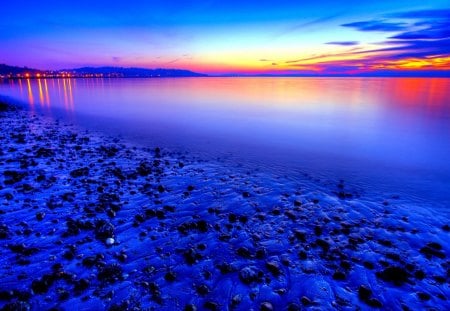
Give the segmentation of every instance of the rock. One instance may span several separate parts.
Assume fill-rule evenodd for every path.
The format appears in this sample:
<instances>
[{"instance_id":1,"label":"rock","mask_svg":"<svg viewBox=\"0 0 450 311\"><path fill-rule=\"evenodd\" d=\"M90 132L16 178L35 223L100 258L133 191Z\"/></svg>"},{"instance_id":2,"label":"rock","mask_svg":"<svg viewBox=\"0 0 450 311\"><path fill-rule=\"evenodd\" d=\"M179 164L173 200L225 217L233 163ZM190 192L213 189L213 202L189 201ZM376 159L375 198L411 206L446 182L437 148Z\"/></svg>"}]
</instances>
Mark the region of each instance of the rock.
<instances>
[{"instance_id":1,"label":"rock","mask_svg":"<svg viewBox=\"0 0 450 311\"><path fill-rule=\"evenodd\" d=\"M442 226L442 230L446 232L450 232L450 225L447 224Z\"/></svg>"},{"instance_id":2,"label":"rock","mask_svg":"<svg viewBox=\"0 0 450 311\"><path fill-rule=\"evenodd\" d=\"M335 271L335 273L333 275L333 279L336 280L345 280L346 278L346 276L344 272L340 271Z\"/></svg>"},{"instance_id":3,"label":"rock","mask_svg":"<svg viewBox=\"0 0 450 311\"><path fill-rule=\"evenodd\" d=\"M3 172L3 174L5 177L5 182L4 180L5 185L10 185L21 181L29 174L26 172L20 172L12 170L7 170Z\"/></svg>"},{"instance_id":4,"label":"rock","mask_svg":"<svg viewBox=\"0 0 450 311\"><path fill-rule=\"evenodd\" d=\"M26 311L31 310L31 307L29 303L28 302L20 301L13 301L15 302L10 302L4 305L2 309L2 311L18 311L18 310L22 311Z\"/></svg>"},{"instance_id":5,"label":"rock","mask_svg":"<svg viewBox=\"0 0 450 311\"><path fill-rule=\"evenodd\" d=\"M372 296L372 290L366 286L365 285L361 285L358 290L358 295L361 300L366 301Z\"/></svg>"},{"instance_id":6,"label":"rock","mask_svg":"<svg viewBox=\"0 0 450 311\"><path fill-rule=\"evenodd\" d=\"M269 261L267 262L266 263L266 268L276 277L280 275L281 273L281 269L279 263L275 261Z\"/></svg>"},{"instance_id":7,"label":"rock","mask_svg":"<svg viewBox=\"0 0 450 311\"><path fill-rule=\"evenodd\" d=\"M76 169L71 171L70 173L71 177L76 178L84 176L88 176L89 174L89 168L87 167L81 167L83 168Z\"/></svg>"},{"instance_id":8,"label":"rock","mask_svg":"<svg viewBox=\"0 0 450 311\"><path fill-rule=\"evenodd\" d=\"M296 229L295 231L294 229L294 234L295 238L302 242L306 242L306 236L307 236L306 232L302 231Z\"/></svg>"},{"instance_id":9,"label":"rock","mask_svg":"<svg viewBox=\"0 0 450 311\"><path fill-rule=\"evenodd\" d=\"M107 238L105 242L106 245L110 246L114 245L115 241L115 239L113 238Z\"/></svg>"},{"instance_id":10,"label":"rock","mask_svg":"<svg viewBox=\"0 0 450 311\"><path fill-rule=\"evenodd\" d=\"M185 304L184 311L197 311L197 307L193 304L187 304L186 306Z\"/></svg>"},{"instance_id":11,"label":"rock","mask_svg":"<svg viewBox=\"0 0 450 311\"><path fill-rule=\"evenodd\" d=\"M37 279L32 281L31 288L35 294L43 294L48 292L50 286L52 285L53 281L50 279Z\"/></svg>"},{"instance_id":12,"label":"rock","mask_svg":"<svg viewBox=\"0 0 450 311\"><path fill-rule=\"evenodd\" d=\"M210 291L210 290L207 285L203 284L202 284L196 287L196 289L197 293L202 296L203 296L207 295Z\"/></svg>"},{"instance_id":13,"label":"rock","mask_svg":"<svg viewBox=\"0 0 450 311\"><path fill-rule=\"evenodd\" d=\"M249 266L242 269L241 269L239 273L239 277L242 282L246 284L250 284L254 282L258 282L262 280L264 274L261 270L254 266Z\"/></svg>"},{"instance_id":14,"label":"rock","mask_svg":"<svg viewBox=\"0 0 450 311\"><path fill-rule=\"evenodd\" d=\"M308 306L312 304L312 302L308 297L304 296L302 297L301 298L301 302L304 306Z\"/></svg>"},{"instance_id":15,"label":"rock","mask_svg":"<svg viewBox=\"0 0 450 311\"><path fill-rule=\"evenodd\" d=\"M114 230L115 232L115 227L108 221L100 219L95 222L95 235L97 239L101 240L105 240L109 238L113 238L115 237Z\"/></svg>"},{"instance_id":16,"label":"rock","mask_svg":"<svg viewBox=\"0 0 450 311\"><path fill-rule=\"evenodd\" d=\"M418 292L417 295L419 298L420 299L424 301L427 301L431 299L431 297L428 293L422 292Z\"/></svg>"},{"instance_id":17,"label":"rock","mask_svg":"<svg viewBox=\"0 0 450 311\"><path fill-rule=\"evenodd\" d=\"M176 280L176 276L177 276L175 272L171 271L170 271L166 273L164 277L166 281L171 282L175 281Z\"/></svg>"},{"instance_id":18,"label":"rock","mask_svg":"<svg viewBox=\"0 0 450 311\"><path fill-rule=\"evenodd\" d=\"M45 215L45 213L43 212L39 212L37 213L36 214L36 218L38 221L42 221L44 219Z\"/></svg>"},{"instance_id":19,"label":"rock","mask_svg":"<svg viewBox=\"0 0 450 311\"><path fill-rule=\"evenodd\" d=\"M376 273L376 276L381 279L385 281L394 283L397 287L403 284L408 281L409 277L409 273L403 268L398 266L389 266L382 271Z\"/></svg>"},{"instance_id":20,"label":"rock","mask_svg":"<svg viewBox=\"0 0 450 311\"><path fill-rule=\"evenodd\" d=\"M438 243L434 242L430 242L425 246L420 249L420 253L424 254L428 259L429 259L434 256L439 258L444 259L446 256L444 252L442 250L442 246Z\"/></svg>"},{"instance_id":21,"label":"rock","mask_svg":"<svg viewBox=\"0 0 450 311\"><path fill-rule=\"evenodd\" d=\"M273 310L273 305L269 302L263 302L262 304L261 302L260 309L262 311L273 311L274 309Z\"/></svg>"},{"instance_id":22,"label":"rock","mask_svg":"<svg viewBox=\"0 0 450 311\"><path fill-rule=\"evenodd\" d=\"M250 197L250 193L246 191L244 191L243 193L242 191L242 196L245 198L249 198Z\"/></svg>"},{"instance_id":23,"label":"rock","mask_svg":"<svg viewBox=\"0 0 450 311\"><path fill-rule=\"evenodd\" d=\"M219 304L217 302L211 301L206 301L203 306L204 306L205 309L211 310L215 311L213 310L219 310Z\"/></svg>"},{"instance_id":24,"label":"rock","mask_svg":"<svg viewBox=\"0 0 450 311\"><path fill-rule=\"evenodd\" d=\"M378 299L374 298L371 298L366 301L367 305L368 305L374 308L382 308L383 306L383 305Z\"/></svg>"},{"instance_id":25,"label":"rock","mask_svg":"<svg viewBox=\"0 0 450 311\"><path fill-rule=\"evenodd\" d=\"M241 303L242 299L242 296L239 294L237 294L233 296L231 300L231 307L234 308Z\"/></svg>"},{"instance_id":26,"label":"rock","mask_svg":"<svg viewBox=\"0 0 450 311\"><path fill-rule=\"evenodd\" d=\"M287 311L300 311L301 309L300 305L299 305L296 303L290 303L287 308Z\"/></svg>"},{"instance_id":27,"label":"rock","mask_svg":"<svg viewBox=\"0 0 450 311\"><path fill-rule=\"evenodd\" d=\"M122 268L117 264L108 264L100 269L97 275L97 279L100 281L108 283L113 283L123 278L122 273Z\"/></svg>"},{"instance_id":28,"label":"rock","mask_svg":"<svg viewBox=\"0 0 450 311\"><path fill-rule=\"evenodd\" d=\"M328 251L330 248L330 244L326 241L322 239L318 239L317 238L316 243L319 247L321 247L324 252Z\"/></svg>"},{"instance_id":29,"label":"rock","mask_svg":"<svg viewBox=\"0 0 450 311\"><path fill-rule=\"evenodd\" d=\"M244 258L251 258L252 256L251 251L246 247L239 247L236 252L236 254Z\"/></svg>"}]
</instances>

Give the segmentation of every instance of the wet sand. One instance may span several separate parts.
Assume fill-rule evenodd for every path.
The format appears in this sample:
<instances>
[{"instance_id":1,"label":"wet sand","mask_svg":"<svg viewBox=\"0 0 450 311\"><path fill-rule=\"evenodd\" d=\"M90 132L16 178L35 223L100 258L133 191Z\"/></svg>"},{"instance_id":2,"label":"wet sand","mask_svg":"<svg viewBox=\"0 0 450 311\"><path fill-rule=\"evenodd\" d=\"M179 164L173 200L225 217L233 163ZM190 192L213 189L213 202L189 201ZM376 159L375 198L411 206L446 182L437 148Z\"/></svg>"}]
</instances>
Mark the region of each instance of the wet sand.
<instances>
[{"instance_id":1,"label":"wet sand","mask_svg":"<svg viewBox=\"0 0 450 311\"><path fill-rule=\"evenodd\" d=\"M413 310L426 308L442 310L450 308L450 261L450 224L446 215L438 213L428 206L418 206L399 196L371 197L347 187L345 181L338 180L332 185L322 185L310 176L280 176L260 170L249 169L239 164L199 158L173 150L139 146L42 116L26 110L0 104L0 253L0 309L5 310L204 310L273 310L328 309L347 310L374 308Z\"/></svg>"}]
</instances>

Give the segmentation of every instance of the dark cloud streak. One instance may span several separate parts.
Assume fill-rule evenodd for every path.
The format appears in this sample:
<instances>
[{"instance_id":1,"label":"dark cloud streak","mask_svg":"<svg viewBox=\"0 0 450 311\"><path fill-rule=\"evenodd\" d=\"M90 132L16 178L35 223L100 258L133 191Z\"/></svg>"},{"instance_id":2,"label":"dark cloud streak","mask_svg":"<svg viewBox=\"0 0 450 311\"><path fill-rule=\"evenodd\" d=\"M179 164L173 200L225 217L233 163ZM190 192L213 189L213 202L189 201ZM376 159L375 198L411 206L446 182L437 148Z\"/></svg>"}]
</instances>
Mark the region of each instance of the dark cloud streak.
<instances>
[{"instance_id":1,"label":"dark cloud streak","mask_svg":"<svg viewBox=\"0 0 450 311\"><path fill-rule=\"evenodd\" d=\"M340 26L354 28L360 31L376 31L389 32L406 30L408 26L408 24L401 22L402 23L394 22L387 22L383 20L373 20L369 21L362 21L343 24Z\"/></svg>"},{"instance_id":2,"label":"dark cloud streak","mask_svg":"<svg viewBox=\"0 0 450 311\"><path fill-rule=\"evenodd\" d=\"M357 41L333 41L331 42L326 42L326 44L332 45L349 46L354 46L359 44L359 42Z\"/></svg>"}]
</instances>

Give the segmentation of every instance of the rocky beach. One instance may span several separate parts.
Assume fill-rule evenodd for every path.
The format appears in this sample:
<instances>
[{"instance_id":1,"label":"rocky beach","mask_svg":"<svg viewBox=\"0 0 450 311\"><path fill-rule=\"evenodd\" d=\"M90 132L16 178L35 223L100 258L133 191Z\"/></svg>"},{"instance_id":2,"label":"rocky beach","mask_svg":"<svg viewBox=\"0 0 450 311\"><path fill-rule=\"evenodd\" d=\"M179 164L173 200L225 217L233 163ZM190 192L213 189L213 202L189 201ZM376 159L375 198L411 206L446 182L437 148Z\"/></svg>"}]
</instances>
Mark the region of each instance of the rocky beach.
<instances>
[{"instance_id":1,"label":"rocky beach","mask_svg":"<svg viewBox=\"0 0 450 311\"><path fill-rule=\"evenodd\" d=\"M263 170L201 157L156 146L142 146L82 128L17 106L0 103L0 310L334 310L384 309L389 310L448 310L450 306L450 224L447 212L437 213L427 205L420 205L398 195L373 196L348 186L344 179L324 184L306 173L301 176L279 175Z\"/></svg>"}]
</instances>

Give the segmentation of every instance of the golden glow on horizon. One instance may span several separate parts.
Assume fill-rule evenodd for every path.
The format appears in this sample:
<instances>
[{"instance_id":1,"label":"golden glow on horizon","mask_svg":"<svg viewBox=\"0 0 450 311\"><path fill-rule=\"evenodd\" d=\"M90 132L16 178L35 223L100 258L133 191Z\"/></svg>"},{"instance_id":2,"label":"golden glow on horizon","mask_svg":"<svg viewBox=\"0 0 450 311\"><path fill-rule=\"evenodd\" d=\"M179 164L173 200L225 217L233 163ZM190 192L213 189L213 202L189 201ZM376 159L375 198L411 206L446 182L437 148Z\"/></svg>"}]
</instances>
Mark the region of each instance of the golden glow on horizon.
<instances>
[{"instance_id":1,"label":"golden glow on horizon","mask_svg":"<svg viewBox=\"0 0 450 311\"><path fill-rule=\"evenodd\" d=\"M450 57L437 57L435 58L427 58L421 59L413 58L405 59L394 61L388 61L384 64L380 64L373 67L375 69L442 69L446 70L450 69Z\"/></svg>"}]
</instances>

